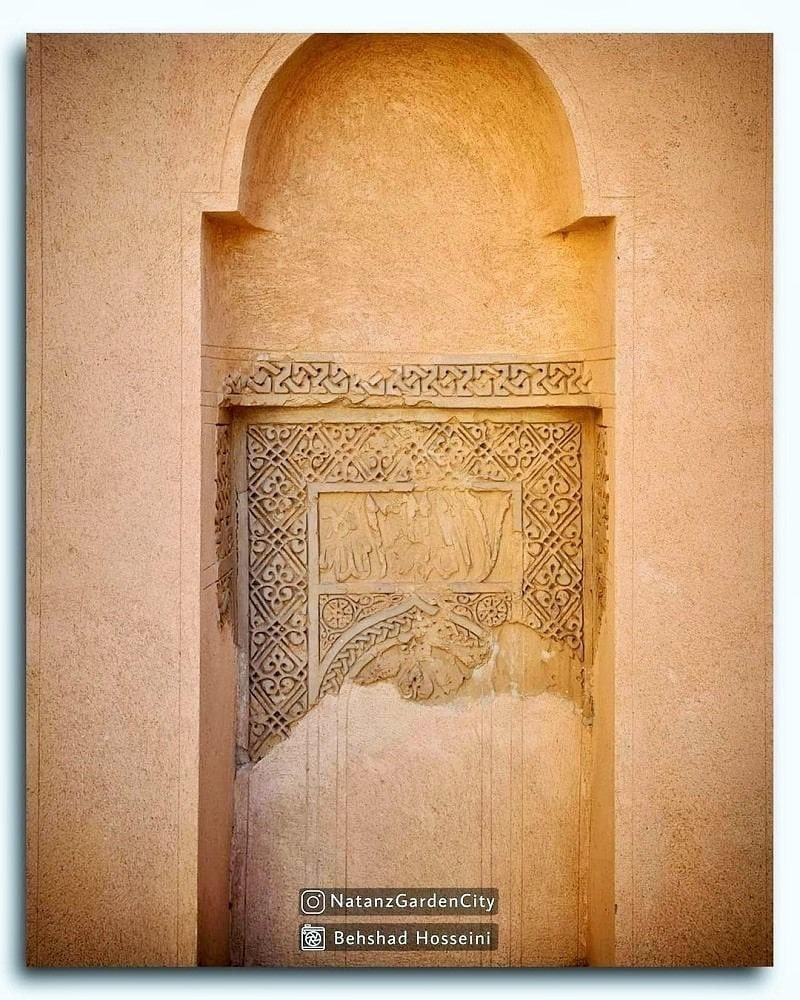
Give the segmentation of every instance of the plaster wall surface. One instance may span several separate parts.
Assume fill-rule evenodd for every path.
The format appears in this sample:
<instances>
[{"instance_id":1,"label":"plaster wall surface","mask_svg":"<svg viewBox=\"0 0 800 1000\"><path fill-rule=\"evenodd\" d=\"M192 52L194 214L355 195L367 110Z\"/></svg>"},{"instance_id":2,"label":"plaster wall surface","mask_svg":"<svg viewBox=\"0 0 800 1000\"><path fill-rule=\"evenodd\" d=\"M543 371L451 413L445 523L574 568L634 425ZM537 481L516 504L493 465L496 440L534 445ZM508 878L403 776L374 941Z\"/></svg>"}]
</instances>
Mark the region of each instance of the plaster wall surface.
<instances>
[{"instance_id":1,"label":"plaster wall surface","mask_svg":"<svg viewBox=\"0 0 800 1000\"><path fill-rule=\"evenodd\" d=\"M28 43L28 491L29 541L28 722L29 962L36 965L191 964L197 960L198 882L198 795L199 747L215 720L200 722L200 594L215 578L201 555L201 424L216 422L216 408L200 407L200 294L185 276L201 253L200 204L223 188L223 157L238 98L268 49L290 48L280 36L43 36ZM615 892L594 958L617 964L764 964L770 962L770 244L771 48L768 36L563 36L519 37L552 72L569 114L583 117L578 153L597 197L614 197L629 225L616 251L630 274L617 341L613 509L615 664L611 750L615 765L613 861ZM224 954L226 929L208 927L205 954Z\"/></svg>"}]
</instances>

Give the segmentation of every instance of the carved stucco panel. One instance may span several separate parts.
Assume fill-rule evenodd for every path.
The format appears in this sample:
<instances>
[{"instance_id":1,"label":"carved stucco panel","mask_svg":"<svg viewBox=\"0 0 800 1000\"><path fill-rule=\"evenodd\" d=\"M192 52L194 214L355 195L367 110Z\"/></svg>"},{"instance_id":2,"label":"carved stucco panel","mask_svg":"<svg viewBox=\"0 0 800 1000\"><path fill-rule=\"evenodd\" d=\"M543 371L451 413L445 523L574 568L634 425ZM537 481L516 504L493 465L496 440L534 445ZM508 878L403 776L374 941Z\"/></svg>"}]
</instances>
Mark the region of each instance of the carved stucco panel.
<instances>
[{"instance_id":1,"label":"carved stucco panel","mask_svg":"<svg viewBox=\"0 0 800 1000\"><path fill-rule=\"evenodd\" d=\"M407 699L433 699L450 696L491 654L491 629L514 617L582 659L584 648L581 427L576 421L469 420L454 418L443 421L261 423L246 427L249 621L250 755L257 760L320 697L339 688L346 676L360 684L390 679Z\"/></svg>"}]
</instances>

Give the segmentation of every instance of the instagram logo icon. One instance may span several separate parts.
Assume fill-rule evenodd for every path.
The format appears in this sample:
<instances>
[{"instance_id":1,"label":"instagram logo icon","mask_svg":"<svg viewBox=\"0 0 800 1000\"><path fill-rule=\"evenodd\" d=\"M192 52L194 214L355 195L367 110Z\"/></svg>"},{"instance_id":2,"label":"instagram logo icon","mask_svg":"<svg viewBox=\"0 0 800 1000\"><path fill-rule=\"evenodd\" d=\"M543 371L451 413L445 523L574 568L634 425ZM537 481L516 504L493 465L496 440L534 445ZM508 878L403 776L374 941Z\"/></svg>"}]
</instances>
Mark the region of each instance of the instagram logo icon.
<instances>
[{"instance_id":1,"label":"instagram logo icon","mask_svg":"<svg viewBox=\"0 0 800 1000\"><path fill-rule=\"evenodd\" d=\"M324 890L318 889L303 889L300 894L300 913L308 915L319 915L325 911L326 901Z\"/></svg>"}]
</instances>

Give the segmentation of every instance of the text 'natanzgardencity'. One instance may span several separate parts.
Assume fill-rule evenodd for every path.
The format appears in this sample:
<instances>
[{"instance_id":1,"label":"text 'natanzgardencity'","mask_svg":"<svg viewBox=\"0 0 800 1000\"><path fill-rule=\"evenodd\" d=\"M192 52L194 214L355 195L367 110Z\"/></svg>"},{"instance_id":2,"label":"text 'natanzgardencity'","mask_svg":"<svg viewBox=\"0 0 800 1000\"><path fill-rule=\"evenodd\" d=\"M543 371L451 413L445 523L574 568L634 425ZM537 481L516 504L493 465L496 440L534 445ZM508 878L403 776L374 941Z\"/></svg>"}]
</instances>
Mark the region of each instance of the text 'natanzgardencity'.
<instances>
[{"instance_id":1,"label":"text 'natanzgardencity'","mask_svg":"<svg viewBox=\"0 0 800 1000\"><path fill-rule=\"evenodd\" d=\"M411 912L421 915L493 915L498 912L499 894L497 888L357 888L319 887L300 890L299 912L304 915L382 915Z\"/></svg>"}]
</instances>

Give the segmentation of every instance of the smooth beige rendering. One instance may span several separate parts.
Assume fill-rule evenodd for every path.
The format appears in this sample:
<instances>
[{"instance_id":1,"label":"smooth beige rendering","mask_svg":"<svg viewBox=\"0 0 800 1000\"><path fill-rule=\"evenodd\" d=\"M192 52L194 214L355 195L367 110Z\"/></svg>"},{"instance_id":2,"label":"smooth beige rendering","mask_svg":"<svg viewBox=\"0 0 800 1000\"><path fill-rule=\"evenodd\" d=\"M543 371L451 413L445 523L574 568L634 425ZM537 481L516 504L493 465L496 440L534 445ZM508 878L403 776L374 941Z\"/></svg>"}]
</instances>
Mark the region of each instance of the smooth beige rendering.
<instances>
[{"instance_id":1,"label":"smooth beige rendering","mask_svg":"<svg viewBox=\"0 0 800 1000\"><path fill-rule=\"evenodd\" d=\"M40 35L28 40L28 963L35 965L375 964L375 954L298 952L297 890L306 885L499 885L500 946L495 953L377 954L380 964L555 965L755 965L771 963L770 408L771 43L768 36ZM543 576L534 514L553 518Z\"/></svg>"}]
</instances>

